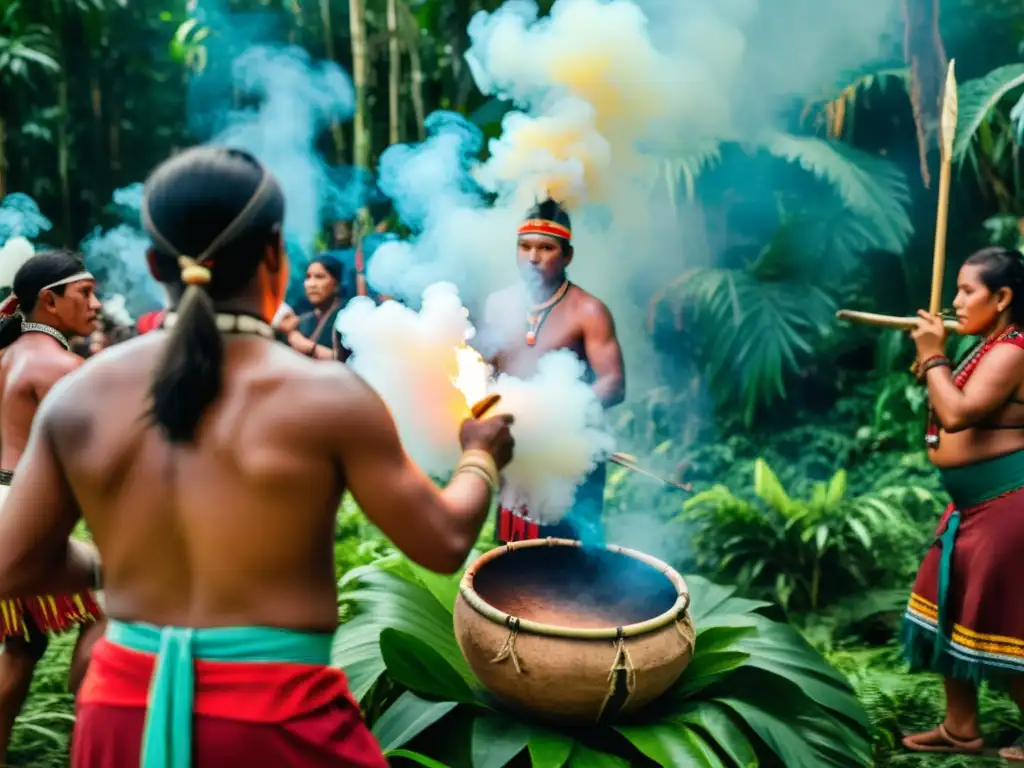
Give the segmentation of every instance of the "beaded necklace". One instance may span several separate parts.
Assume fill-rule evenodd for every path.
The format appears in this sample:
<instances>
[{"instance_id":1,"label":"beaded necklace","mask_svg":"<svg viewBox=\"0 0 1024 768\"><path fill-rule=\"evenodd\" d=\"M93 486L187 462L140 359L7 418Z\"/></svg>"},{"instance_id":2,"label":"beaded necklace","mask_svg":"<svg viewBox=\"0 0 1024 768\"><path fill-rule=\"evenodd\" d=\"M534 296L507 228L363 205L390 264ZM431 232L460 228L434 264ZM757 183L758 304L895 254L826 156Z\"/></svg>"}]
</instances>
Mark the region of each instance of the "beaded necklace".
<instances>
[{"instance_id":1,"label":"beaded necklace","mask_svg":"<svg viewBox=\"0 0 1024 768\"><path fill-rule=\"evenodd\" d=\"M571 283L566 279L550 299L538 305L532 306L527 314L528 329L526 335L526 344L531 347L535 345L540 328L552 310L566 296Z\"/></svg>"},{"instance_id":2,"label":"beaded necklace","mask_svg":"<svg viewBox=\"0 0 1024 768\"><path fill-rule=\"evenodd\" d=\"M1002 331L978 342L952 371L953 382L958 389L963 389L982 358L993 346L1020 332L1012 324ZM929 405L927 428L925 436L925 443L928 448L936 448L939 443L939 424L933 407Z\"/></svg>"},{"instance_id":3,"label":"beaded necklace","mask_svg":"<svg viewBox=\"0 0 1024 768\"><path fill-rule=\"evenodd\" d=\"M66 337L61 333L50 326L43 324L31 322L22 322L21 329L21 333L41 333L49 336L58 342L65 350L70 351L70 345Z\"/></svg>"}]
</instances>

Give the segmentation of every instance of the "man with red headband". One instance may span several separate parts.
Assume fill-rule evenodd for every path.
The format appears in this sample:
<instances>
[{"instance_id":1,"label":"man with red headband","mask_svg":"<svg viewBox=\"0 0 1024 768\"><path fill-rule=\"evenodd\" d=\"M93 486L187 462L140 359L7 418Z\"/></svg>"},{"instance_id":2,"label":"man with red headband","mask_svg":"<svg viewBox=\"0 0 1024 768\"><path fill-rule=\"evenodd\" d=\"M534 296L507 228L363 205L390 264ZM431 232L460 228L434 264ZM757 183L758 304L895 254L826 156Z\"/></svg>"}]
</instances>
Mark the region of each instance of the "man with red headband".
<instances>
[{"instance_id":1,"label":"man with red headband","mask_svg":"<svg viewBox=\"0 0 1024 768\"><path fill-rule=\"evenodd\" d=\"M78 255L64 250L33 255L30 249L26 259L5 287L12 290L0 307L0 507L6 499L15 471L24 471L19 464L25 451L39 404L56 382L77 368L84 360L70 351L69 337L88 337L96 328L100 303L94 292L95 282ZM0 658L0 765L6 764L6 752L13 726L27 696L35 668L48 645L48 633L63 633L82 626L72 660L69 688L74 693L83 678L93 643L102 635L101 612L91 592L67 594L60 583L47 584L48 594L0 601L0 638L5 646Z\"/></svg>"},{"instance_id":2,"label":"man with red headband","mask_svg":"<svg viewBox=\"0 0 1024 768\"><path fill-rule=\"evenodd\" d=\"M483 351L498 372L526 379L536 374L538 360L551 351L570 349L585 363L593 391L605 409L623 402L625 391L625 378L622 354L611 313L603 302L568 280L567 269L573 258L570 215L556 202L548 199L532 208L518 231L517 259L522 282L492 295L486 303L481 331ZM599 465L578 488L573 508L559 524L543 527L530 519L528 510L499 504L498 539L503 542L548 537L579 539L593 544L603 539L600 523L607 467Z\"/></svg>"}]
</instances>

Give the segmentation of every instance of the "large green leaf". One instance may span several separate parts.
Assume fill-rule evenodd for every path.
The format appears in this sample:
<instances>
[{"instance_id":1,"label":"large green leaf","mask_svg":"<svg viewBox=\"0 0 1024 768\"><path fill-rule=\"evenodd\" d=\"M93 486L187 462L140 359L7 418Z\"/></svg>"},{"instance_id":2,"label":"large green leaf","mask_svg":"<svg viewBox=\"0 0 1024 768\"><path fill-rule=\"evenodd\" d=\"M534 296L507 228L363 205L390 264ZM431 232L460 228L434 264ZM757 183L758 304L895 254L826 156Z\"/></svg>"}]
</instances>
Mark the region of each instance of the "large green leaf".
<instances>
[{"instance_id":1,"label":"large green leaf","mask_svg":"<svg viewBox=\"0 0 1024 768\"><path fill-rule=\"evenodd\" d=\"M745 626L722 626L705 629L697 634L696 647L700 649L685 670L681 678L671 691L672 700L685 700L699 691L711 685L719 678L744 665L750 658L750 654L738 647L737 643L744 637L757 634L757 628L747 619L740 619L749 623Z\"/></svg>"},{"instance_id":2,"label":"large green leaf","mask_svg":"<svg viewBox=\"0 0 1024 768\"><path fill-rule=\"evenodd\" d=\"M778 756L787 768L822 768L819 756L805 744L799 731L788 722L774 715L769 711L742 699L734 698L725 698L718 700L721 704L733 710Z\"/></svg>"},{"instance_id":3,"label":"large green leaf","mask_svg":"<svg viewBox=\"0 0 1024 768\"><path fill-rule=\"evenodd\" d=\"M569 758L575 744L575 739L559 732L535 727L529 737L528 749L533 768L561 768Z\"/></svg>"},{"instance_id":4,"label":"large green leaf","mask_svg":"<svg viewBox=\"0 0 1024 768\"><path fill-rule=\"evenodd\" d=\"M687 704L673 717L680 722L695 726L706 734L712 742L740 768L750 768L758 764L757 756L747 737L739 727L730 712L721 705L711 702L700 702L692 704Z\"/></svg>"},{"instance_id":5,"label":"large green leaf","mask_svg":"<svg viewBox=\"0 0 1024 768\"><path fill-rule=\"evenodd\" d=\"M502 768L526 748L530 742L531 728L527 725L509 717L481 716L474 719L472 733L472 758L473 768Z\"/></svg>"},{"instance_id":6,"label":"large green leaf","mask_svg":"<svg viewBox=\"0 0 1024 768\"><path fill-rule=\"evenodd\" d=\"M436 700L469 703L474 702L474 694L467 682L446 661L441 655L411 634L392 628L381 630L379 641L381 654L388 674L395 682L424 697Z\"/></svg>"},{"instance_id":7,"label":"large green leaf","mask_svg":"<svg viewBox=\"0 0 1024 768\"><path fill-rule=\"evenodd\" d=\"M569 768L630 768L629 761L606 753L600 752L580 744L575 744L568 763Z\"/></svg>"},{"instance_id":8,"label":"large green leaf","mask_svg":"<svg viewBox=\"0 0 1024 768\"><path fill-rule=\"evenodd\" d=\"M647 724L642 726L626 726L617 728L638 750L661 766L686 766L716 768L722 768L723 764L715 752L696 731L676 722Z\"/></svg>"},{"instance_id":9,"label":"large green leaf","mask_svg":"<svg viewBox=\"0 0 1024 768\"><path fill-rule=\"evenodd\" d=\"M955 158L960 159L965 155L979 129L985 121L989 113L1009 92L1024 85L1024 62L998 67L983 77L967 81L958 87L958 113L957 128L953 152Z\"/></svg>"},{"instance_id":10,"label":"large green leaf","mask_svg":"<svg viewBox=\"0 0 1024 768\"><path fill-rule=\"evenodd\" d=\"M457 702L433 702L424 700L410 692L405 692L384 712L374 725L372 730L383 751L388 752L403 746L455 709Z\"/></svg>"},{"instance_id":11,"label":"large green leaf","mask_svg":"<svg viewBox=\"0 0 1024 768\"><path fill-rule=\"evenodd\" d=\"M846 678L827 663L792 627L758 617L756 635L743 638L738 642L739 648L750 654L749 666L774 674L799 686L803 693L820 705L868 729L869 723L866 714L858 702Z\"/></svg>"},{"instance_id":12,"label":"large green leaf","mask_svg":"<svg viewBox=\"0 0 1024 768\"><path fill-rule=\"evenodd\" d=\"M341 584L351 587L338 598L354 606L355 615L338 629L332 653L332 664L345 670L354 697L361 700L385 670L385 664L380 652L380 634L383 629L391 628L406 632L434 650L472 687L478 686L455 640L451 613L426 588L399 575L375 567L355 569ZM393 561L388 560L389 567L395 567Z\"/></svg>"}]
</instances>

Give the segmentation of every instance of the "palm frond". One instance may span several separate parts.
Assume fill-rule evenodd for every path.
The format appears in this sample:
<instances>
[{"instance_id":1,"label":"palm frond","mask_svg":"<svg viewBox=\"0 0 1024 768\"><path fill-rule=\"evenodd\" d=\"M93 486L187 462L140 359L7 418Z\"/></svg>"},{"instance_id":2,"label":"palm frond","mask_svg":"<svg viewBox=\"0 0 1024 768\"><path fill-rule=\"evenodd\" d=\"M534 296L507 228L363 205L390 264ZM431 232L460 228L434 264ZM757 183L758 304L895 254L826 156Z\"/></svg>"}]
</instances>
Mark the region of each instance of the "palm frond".
<instances>
[{"instance_id":1,"label":"palm frond","mask_svg":"<svg viewBox=\"0 0 1024 768\"><path fill-rule=\"evenodd\" d=\"M841 143L781 133L772 133L759 142L761 148L773 155L794 163L831 185L844 204L853 212L861 216L877 229L878 248L894 253L900 253L905 247L914 229L908 212L910 193L906 177L893 163Z\"/></svg>"},{"instance_id":2,"label":"palm frond","mask_svg":"<svg viewBox=\"0 0 1024 768\"><path fill-rule=\"evenodd\" d=\"M1017 63L996 68L983 77L967 81L958 87L958 122L953 153L955 159L962 159L991 111L1008 93L1024 84L1024 63Z\"/></svg>"}]
</instances>

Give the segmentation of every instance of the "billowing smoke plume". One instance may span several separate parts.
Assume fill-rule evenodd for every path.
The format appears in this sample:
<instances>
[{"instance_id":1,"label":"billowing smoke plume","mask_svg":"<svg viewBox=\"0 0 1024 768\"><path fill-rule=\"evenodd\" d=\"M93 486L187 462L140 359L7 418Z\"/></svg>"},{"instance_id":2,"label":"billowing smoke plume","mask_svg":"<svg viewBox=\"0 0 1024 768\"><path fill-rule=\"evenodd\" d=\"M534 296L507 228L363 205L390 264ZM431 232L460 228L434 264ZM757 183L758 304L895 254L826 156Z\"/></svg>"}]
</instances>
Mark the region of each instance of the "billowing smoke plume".
<instances>
[{"instance_id":1,"label":"billowing smoke plume","mask_svg":"<svg viewBox=\"0 0 1024 768\"><path fill-rule=\"evenodd\" d=\"M382 158L382 181L400 211L414 210L412 240L381 247L367 271L372 286L412 302L435 279L455 282L468 306L477 308L487 293L514 280L515 224L535 200L550 195L568 205L573 215L575 255L569 278L610 305L622 340L631 387L645 387L655 368L642 303L688 267L708 263L711 257L700 206L683 207L654 182L672 175L673 159L713 154L722 141L756 141L784 127L780 115L804 98L830 94L843 72L878 61L896 39L889 34L899 29L899 7L893 0L822 4L814 0L556 0L549 15L541 18L534 0L510 0L494 13L479 12L471 21L468 59L479 90L513 104L485 161L476 154L481 134L457 115L433 116L427 141L420 145L389 148Z\"/></svg>"},{"instance_id":2,"label":"billowing smoke plume","mask_svg":"<svg viewBox=\"0 0 1024 768\"><path fill-rule=\"evenodd\" d=\"M198 0L190 5L193 18L212 31L203 43L209 47L203 69L190 77L189 124L201 141L243 149L257 157L277 177L286 198L285 240L294 280L301 281L324 221L351 218L361 203L366 180L329 165L316 146L329 124L346 120L353 110L354 94L350 79L337 63L312 61L308 53L300 47L270 44L278 17L270 12L231 13L223 0ZM149 274L144 255L149 240L141 230L142 183L136 183L114 192L113 203L126 222L107 232L96 230L82 244L88 263L96 274L104 296L123 295L128 312L137 315L166 305L166 295Z\"/></svg>"},{"instance_id":3,"label":"billowing smoke plume","mask_svg":"<svg viewBox=\"0 0 1024 768\"><path fill-rule=\"evenodd\" d=\"M577 483L613 448L611 438L601 426L602 413L595 395L582 380L583 366L568 350L551 354L540 361L537 374L527 382L505 375L490 383L487 364L469 349L458 350L474 332L454 285L438 282L425 290L419 313L394 301L377 306L368 298L355 299L339 314L337 325L344 345L354 352L349 364L376 390L389 407L407 452L427 473L443 477L453 469L460 454L458 434L462 421L470 416L469 406L491 391L502 395L491 415L503 413L514 415L515 458L504 471L506 500L515 505L526 505L532 518L548 523L558 521L572 504Z\"/></svg>"},{"instance_id":4,"label":"billowing smoke plume","mask_svg":"<svg viewBox=\"0 0 1024 768\"><path fill-rule=\"evenodd\" d=\"M52 224L41 212L35 201L24 193L13 193L4 197L0 203L0 246L4 245L8 240L17 237L21 237L31 241L52 228Z\"/></svg>"},{"instance_id":5,"label":"billowing smoke plume","mask_svg":"<svg viewBox=\"0 0 1024 768\"><path fill-rule=\"evenodd\" d=\"M334 173L316 147L318 139L331 122L345 120L351 115L354 103L353 87L347 74L334 62L312 62L308 54L299 47L278 48L254 45L236 59L233 72L234 84L241 92L257 100L256 108L233 110L226 115L226 126L211 142L246 150L258 158L274 175L282 187L286 200L285 239L292 257L293 278L299 280L313 254L315 241L322 228L323 221L351 217L360 204L361 187L350 177L348 185L338 184L339 174Z\"/></svg>"}]
</instances>

